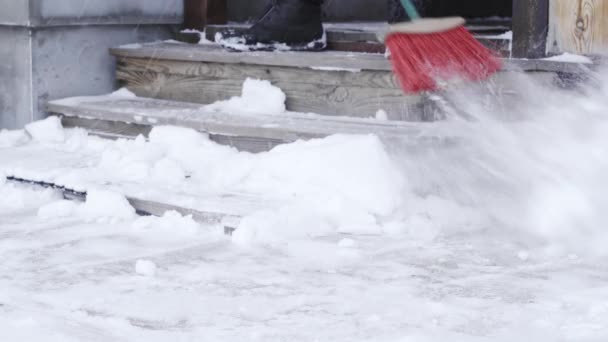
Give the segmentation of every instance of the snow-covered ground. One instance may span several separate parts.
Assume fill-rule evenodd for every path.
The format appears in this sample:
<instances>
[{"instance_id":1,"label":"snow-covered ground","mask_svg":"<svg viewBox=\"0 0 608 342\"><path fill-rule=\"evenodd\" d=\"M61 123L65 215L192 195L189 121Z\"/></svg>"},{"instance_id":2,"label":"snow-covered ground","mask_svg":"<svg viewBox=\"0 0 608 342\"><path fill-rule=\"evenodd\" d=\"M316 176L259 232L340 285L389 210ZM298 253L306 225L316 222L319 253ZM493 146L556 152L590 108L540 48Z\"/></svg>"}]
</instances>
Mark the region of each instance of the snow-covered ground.
<instances>
[{"instance_id":1,"label":"snow-covered ground","mask_svg":"<svg viewBox=\"0 0 608 342\"><path fill-rule=\"evenodd\" d=\"M570 255L546 256L542 250L532 249L485 234L465 234L448 238L430 239L376 235L330 235L313 238L292 240L285 244L241 246L222 234L221 227L203 226L172 212L161 218L137 218L128 214L116 219L116 210L89 210L88 216L73 213L87 212L86 205L63 202L54 192L9 184L0 185L0 258L0 330L5 341L353 341L504 341L525 340L548 341L605 341L608 336L608 269L605 258Z\"/></svg>"},{"instance_id":2,"label":"snow-covered ground","mask_svg":"<svg viewBox=\"0 0 608 342\"><path fill-rule=\"evenodd\" d=\"M608 83L600 79L582 94L548 90L531 83L519 82L524 97L513 99L499 89L481 92L477 89L444 95L468 120L452 117L437 129L437 143L420 146L385 146L374 136L336 136L281 146L263 154L242 153L213 143L204 135L183 128L157 127L148 139L106 141L86 135L82 130L65 130L54 118L28 126L25 131L0 132L0 330L3 341L397 341L608 341L608 198L605 193L608 164ZM160 218L138 217L122 195L167 201L194 207L207 204L198 197L226 194L254 198L261 207L240 211L244 218L232 238L224 235L222 226L203 225L173 212ZM56 192L11 183L4 178L11 175L55 182L90 192L86 203L66 202ZM444 129L457 139L440 139Z\"/></svg>"}]
</instances>

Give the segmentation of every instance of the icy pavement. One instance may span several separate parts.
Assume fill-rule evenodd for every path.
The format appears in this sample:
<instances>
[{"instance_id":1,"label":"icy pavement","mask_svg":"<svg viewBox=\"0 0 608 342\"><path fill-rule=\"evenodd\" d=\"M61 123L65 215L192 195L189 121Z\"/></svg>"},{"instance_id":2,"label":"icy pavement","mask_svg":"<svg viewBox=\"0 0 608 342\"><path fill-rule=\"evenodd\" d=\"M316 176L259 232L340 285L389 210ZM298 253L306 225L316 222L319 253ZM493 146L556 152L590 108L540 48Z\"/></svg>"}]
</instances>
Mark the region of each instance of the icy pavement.
<instances>
[{"instance_id":1,"label":"icy pavement","mask_svg":"<svg viewBox=\"0 0 608 342\"><path fill-rule=\"evenodd\" d=\"M335 234L321 238L299 239L275 246L243 246L232 243L219 227L201 226L174 213L162 218L111 218L112 214L101 211L84 221L79 214L61 218L58 209L65 205L54 192L9 184L0 185L0 330L5 341L372 341L605 341L608 337L608 269L606 258L587 258L574 255L555 257L480 234L431 240L393 237Z\"/></svg>"}]
</instances>

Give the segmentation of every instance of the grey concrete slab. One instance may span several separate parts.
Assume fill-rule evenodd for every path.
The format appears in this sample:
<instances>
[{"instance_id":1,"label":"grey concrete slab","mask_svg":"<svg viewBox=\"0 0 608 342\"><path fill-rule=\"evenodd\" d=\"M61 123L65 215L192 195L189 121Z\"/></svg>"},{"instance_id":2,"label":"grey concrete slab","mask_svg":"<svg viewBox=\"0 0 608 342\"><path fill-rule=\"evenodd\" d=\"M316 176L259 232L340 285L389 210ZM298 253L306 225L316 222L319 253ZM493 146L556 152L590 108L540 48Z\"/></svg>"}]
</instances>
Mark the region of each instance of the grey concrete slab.
<instances>
[{"instance_id":1,"label":"grey concrete slab","mask_svg":"<svg viewBox=\"0 0 608 342\"><path fill-rule=\"evenodd\" d=\"M0 71L0 128L16 128L21 127L26 123L31 121L32 96L30 95L32 88L31 47L29 30L21 27L0 27Z\"/></svg>"},{"instance_id":2,"label":"grey concrete slab","mask_svg":"<svg viewBox=\"0 0 608 342\"><path fill-rule=\"evenodd\" d=\"M45 18L101 17L123 16L128 15L144 17L181 17L183 14L183 0L132 0L128 1L122 0L34 0L33 2L38 8L40 17Z\"/></svg>"},{"instance_id":3,"label":"grey concrete slab","mask_svg":"<svg viewBox=\"0 0 608 342\"><path fill-rule=\"evenodd\" d=\"M26 25L29 19L29 2L24 0L0 0L0 25Z\"/></svg>"},{"instance_id":4,"label":"grey concrete slab","mask_svg":"<svg viewBox=\"0 0 608 342\"><path fill-rule=\"evenodd\" d=\"M101 1L95 0L0 0L0 25L34 26L32 27L49 26L92 25L123 24L181 24L183 20L183 0L107 0Z\"/></svg>"},{"instance_id":5,"label":"grey concrete slab","mask_svg":"<svg viewBox=\"0 0 608 342\"><path fill-rule=\"evenodd\" d=\"M44 118L45 103L50 100L71 96L104 94L112 91L116 85L114 74L115 64L114 58L107 52L110 48L117 45L138 42L168 39L172 37L172 29L168 26L83 26L79 27L59 27L36 31L33 36L33 82L36 100L34 104L34 119Z\"/></svg>"}]
</instances>

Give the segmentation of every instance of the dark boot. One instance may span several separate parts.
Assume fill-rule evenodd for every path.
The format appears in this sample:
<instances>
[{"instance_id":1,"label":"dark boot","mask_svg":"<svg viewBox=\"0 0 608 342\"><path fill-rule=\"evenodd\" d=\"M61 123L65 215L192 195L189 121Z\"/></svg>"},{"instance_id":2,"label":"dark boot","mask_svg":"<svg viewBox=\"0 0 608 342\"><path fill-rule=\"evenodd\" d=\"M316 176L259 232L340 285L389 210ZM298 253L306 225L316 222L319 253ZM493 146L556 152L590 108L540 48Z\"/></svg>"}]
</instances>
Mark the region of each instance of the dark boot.
<instances>
[{"instance_id":1,"label":"dark boot","mask_svg":"<svg viewBox=\"0 0 608 342\"><path fill-rule=\"evenodd\" d=\"M241 51L262 50L323 50L326 46L325 36L321 20L321 8L322 0L271 0L265 11L252 27L244 31L227 30L217 36L216 41L228 48Z\"/></svg>"}]
</instances>

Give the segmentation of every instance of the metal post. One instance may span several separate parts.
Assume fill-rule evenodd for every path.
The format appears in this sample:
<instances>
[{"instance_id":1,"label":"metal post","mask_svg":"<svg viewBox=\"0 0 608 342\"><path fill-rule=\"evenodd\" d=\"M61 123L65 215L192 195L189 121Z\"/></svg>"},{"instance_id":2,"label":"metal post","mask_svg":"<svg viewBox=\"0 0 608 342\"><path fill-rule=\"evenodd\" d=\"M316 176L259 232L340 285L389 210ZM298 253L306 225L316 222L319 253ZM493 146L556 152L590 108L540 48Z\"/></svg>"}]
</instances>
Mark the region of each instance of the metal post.
<instances>
[{"instance_id":1,"label":"metal post","mask_svg":"<svg viewBox=\"0 0 608 342\"><path fill-rule=\"evenodd\" d=\"M513 0L513 18L512 22L513 30L513 42L512 55L516 58L542 58L546 56L549 19L549 4L550 0Z\"/></svg>"}]
</instances>

